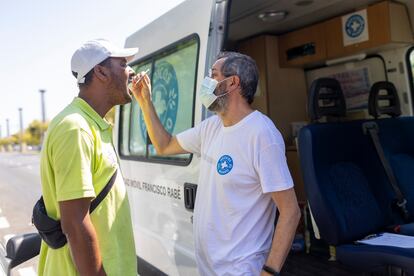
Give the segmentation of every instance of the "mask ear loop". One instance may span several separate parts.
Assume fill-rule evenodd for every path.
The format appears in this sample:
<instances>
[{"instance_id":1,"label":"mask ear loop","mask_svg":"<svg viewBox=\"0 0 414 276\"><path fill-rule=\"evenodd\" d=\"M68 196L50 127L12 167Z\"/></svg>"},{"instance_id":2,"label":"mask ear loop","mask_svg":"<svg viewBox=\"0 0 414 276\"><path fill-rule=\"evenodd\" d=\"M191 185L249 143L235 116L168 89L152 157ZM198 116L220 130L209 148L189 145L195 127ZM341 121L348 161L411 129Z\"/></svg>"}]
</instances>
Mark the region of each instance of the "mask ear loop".
<instances>
[{"instance_id":1,"label":"mask ear loop","mask_svg":"<svg viewBox=\"0 0 414 276\"><path fill-rule=\"evenodd\" d=\"M218 98L222 97L234 91L236 89L232 89L234 90L228 91L225 93L220 95L216 95L217 99ZM233 77L234 76L230 76L218 82L216 87L222 82L223 82L228 79Z\"/></svg>"}]
</instances>

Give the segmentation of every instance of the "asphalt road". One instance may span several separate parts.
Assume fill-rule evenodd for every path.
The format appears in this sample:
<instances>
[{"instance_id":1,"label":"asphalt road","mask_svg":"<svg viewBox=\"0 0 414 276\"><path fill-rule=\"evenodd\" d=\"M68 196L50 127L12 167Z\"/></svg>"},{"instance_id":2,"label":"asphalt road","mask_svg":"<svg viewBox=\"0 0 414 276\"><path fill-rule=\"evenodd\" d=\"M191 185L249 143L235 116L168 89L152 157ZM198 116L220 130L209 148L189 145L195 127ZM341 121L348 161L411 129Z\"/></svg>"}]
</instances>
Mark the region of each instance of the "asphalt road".
<instances>
[{"instance_id":1,"label":"asphalt road","mask_svg":"<svg viewBox=\"0 0 414 276\"><path fill-rule=\"evenodd\" d=\"M17 153L0 153L0 242L4 244L13 235L37 231L31 224L31 217L32 209L34 204L41 194L39 164L39 154L35 153L27 153L23 154ZM37 258L35 258L17 267L13 271L13 275L28 276L32 276L36 275L37 262Z\"/></svg>"}]
</instances>

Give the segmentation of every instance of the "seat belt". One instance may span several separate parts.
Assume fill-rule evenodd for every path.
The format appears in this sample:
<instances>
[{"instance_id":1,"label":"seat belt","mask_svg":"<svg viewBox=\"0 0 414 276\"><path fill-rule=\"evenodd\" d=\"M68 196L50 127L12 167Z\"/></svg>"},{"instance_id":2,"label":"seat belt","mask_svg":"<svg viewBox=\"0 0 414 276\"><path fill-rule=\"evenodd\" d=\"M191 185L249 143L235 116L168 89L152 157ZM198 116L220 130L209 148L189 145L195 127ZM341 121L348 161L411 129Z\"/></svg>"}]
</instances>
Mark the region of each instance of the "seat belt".
<instances>
[{"instance_id":1,"label":"seat belt","mask_svg":"<svg viewBox=\"0 0 414 276\"><path fill-rule=\"evenodd\" d=\"M402 217L405 222L410 222L410 215L406 207L407 201L404 196L399 187L396 179L392 169L388 161L385 156L383 149L378 136L379 128L376 122L365 122L362 126L365 135L369 134L372 140L376 150L378 156L384 169L388 179L396 195L396 205L401 214Z\"/></svg>"}]
</instances>

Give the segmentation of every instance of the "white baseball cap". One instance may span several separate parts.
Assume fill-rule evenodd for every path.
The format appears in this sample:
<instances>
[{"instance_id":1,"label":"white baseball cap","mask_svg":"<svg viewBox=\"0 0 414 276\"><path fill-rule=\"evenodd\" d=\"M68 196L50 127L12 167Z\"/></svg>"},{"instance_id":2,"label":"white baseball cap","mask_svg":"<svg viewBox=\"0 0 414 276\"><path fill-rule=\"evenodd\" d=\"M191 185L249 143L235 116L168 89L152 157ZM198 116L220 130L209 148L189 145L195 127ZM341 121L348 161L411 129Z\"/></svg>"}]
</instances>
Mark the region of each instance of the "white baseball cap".
<instances>
[{"instance_id":1,"label":"white baseball cap","mask_svg":"<svg viewBox=\"0 0 414 276\"><path fill-rule=\"evenodd\" d=\"M120 48L116 46L109 41L104 39L96 39L85 42L80 48L76 50L72 57L71 62L71 70L77 74L77 83L84 83L85 79L85 75L97 65L109 57L124 57L129 60L133 58L138 51L138 48Z\"/></svg>"}]
</instances>

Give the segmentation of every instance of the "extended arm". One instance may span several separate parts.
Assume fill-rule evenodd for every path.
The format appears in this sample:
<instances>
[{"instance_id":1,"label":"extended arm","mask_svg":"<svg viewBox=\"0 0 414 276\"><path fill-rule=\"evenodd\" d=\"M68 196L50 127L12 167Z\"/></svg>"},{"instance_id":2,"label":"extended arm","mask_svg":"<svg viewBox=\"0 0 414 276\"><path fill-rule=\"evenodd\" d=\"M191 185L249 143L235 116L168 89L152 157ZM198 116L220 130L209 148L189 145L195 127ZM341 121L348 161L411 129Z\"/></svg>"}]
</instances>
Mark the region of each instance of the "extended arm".
<instances>
[{"instance_id":1,"label":"extended arm","mask_svg":"<svg viewBox=\"0 0 414 276\"><path fill-rule=\"evenodd\" d=\"M142 77L142 74L138 74L134 80L131 88L134 96L143 112L145 124L146 124L148 133L152 143L154 146L158 154L165 155L170 155L174 154L187 153L179 144L176 137L167 132L160 121L153 104L151 100L151 88L149 76L145 75L140 82L135 82Z\"/></svg>"}]
</instances>

